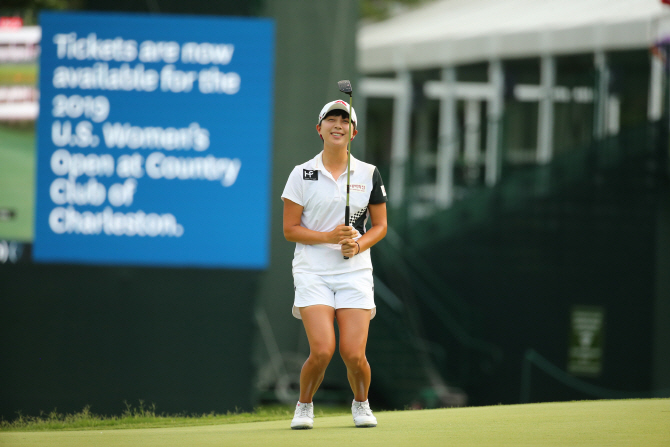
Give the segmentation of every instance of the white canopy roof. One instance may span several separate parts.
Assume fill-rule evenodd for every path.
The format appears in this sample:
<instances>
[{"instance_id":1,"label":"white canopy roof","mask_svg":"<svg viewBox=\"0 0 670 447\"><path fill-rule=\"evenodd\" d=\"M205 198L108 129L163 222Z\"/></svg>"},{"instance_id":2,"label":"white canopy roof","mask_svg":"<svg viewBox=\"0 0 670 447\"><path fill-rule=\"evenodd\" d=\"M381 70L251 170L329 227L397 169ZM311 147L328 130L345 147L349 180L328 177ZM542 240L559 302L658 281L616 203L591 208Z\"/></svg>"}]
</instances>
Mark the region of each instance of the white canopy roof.
<instances>
[{"instance_id":1,"label":"white canopy roof","mask_svg":"<svg viewBox=\"0 0 670 447\"><path fill-rule=\"evenodd\" d=\"M440 67L500 58L526 57L550 54L570 54L603 50L642 48L648 47L656 40L658 20L670 17L670 8L661 4L660 0L437 0L422 7L381 22L362 26L357 34L358 68L364 73Z\"/></svg>"}]
</instances>

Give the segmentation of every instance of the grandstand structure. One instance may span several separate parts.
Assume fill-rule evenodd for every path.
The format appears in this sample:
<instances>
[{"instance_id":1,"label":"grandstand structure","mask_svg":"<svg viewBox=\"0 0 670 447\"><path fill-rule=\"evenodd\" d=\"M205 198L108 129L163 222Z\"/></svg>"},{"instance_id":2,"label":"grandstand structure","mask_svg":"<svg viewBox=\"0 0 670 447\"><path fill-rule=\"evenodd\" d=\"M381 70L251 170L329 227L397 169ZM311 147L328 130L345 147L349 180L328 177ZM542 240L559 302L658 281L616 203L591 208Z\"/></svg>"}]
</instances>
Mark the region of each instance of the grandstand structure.
<instances>
[{"instance_id":1,"label":"grandstand structure","mask_svg":"<svg viewBox=\"0 0 670 447\"><path fill-rule=\"evenodd\" d=\"M551 0L547 1L517 0L498 2L491 0L438 0L378 23L366 24L359 29L357 40L358 66L361 73L361 93L373 109L375 100L388 99L378 108L388 112L390 99L393 111L392 132L386 131L391 148L389 163L392 206L399 207L411 197L410 216L418 218L449 207L462 193L458 187L467 184L495 185L501 176L503 165L527 163L547 164L561 150L586 144L592 140L619 133L622 123L639 122L640 103L646 103L646 109L640 113L652 121L660 119L662 108L663 73L661 57L650 57L650 51L670 29L670 9L657 0ZM410 165L421 181L411 178ZM571 126L571 136L566 135L566 126Z\"/></svg>"}]
</instances>

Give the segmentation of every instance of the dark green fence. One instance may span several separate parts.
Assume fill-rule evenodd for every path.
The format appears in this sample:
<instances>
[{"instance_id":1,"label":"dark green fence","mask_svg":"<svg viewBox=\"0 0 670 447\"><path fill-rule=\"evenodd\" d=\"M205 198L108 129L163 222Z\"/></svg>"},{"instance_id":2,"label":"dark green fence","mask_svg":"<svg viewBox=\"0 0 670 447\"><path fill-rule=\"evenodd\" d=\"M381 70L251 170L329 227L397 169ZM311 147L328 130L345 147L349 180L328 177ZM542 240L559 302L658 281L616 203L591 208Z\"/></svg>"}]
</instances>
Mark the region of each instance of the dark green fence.
<instances>
[{"instance_id":1,"label":"dark green fence","mask_svg":"<svg viewBox=\"0 0 670 447\"><path fill-rule=\"evenodd\" d=\"M252 317L259 272L182 269L124 268L22 264L0 266L0 381L3 385L0 394L0 414L6 421L15 418L17 410L28 416L57 409L62 413L81 411L87 404L97 414L121 414L125 408L124 401L136 406L139 400L156 404L157 412L176 413L206 413L252 408L251 390L254 373L249 348L256 330Z\"/></svg>"}]
</instances>

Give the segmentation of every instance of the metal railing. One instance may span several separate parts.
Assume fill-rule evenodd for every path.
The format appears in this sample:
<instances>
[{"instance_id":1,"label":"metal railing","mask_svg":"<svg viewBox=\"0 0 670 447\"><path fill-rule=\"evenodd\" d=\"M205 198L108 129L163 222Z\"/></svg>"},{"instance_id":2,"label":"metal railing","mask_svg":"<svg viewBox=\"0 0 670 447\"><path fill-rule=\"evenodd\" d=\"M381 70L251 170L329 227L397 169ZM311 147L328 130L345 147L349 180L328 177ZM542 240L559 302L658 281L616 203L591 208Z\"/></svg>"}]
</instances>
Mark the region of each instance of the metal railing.
<instances>
[{"instance_id":1,"label":"metal railing","mask_svg":"<svg viewBox=\"0 0 670 447\"><path fill-rule=\"evenodd\" d=\"M541 371L555 380L579 392L598 399L627 399L661 397L670 397L670 388L663 389L646 392L639 392L614 390L595 385L570 375L549 361L533 349L528 349L524 356L522 367L522 381L520 397L520 403L531 403L531 387L532 367L534 366Z\"/></svg>"},{"instance_id":2,"label":"metal railing","mask_svg":"<svg viewBox=\"0 0 670 447\"><path fill-rule=\"evenodd\" d=\"M475 328L476 315L470 308L424 260L405 245L400 236L390 227L386 238L375 247L374 255L376 293L387 302L388 308L398 313L403 313L408 321L407 329L415 339L420 340L421 350L429 355L429 359L424 359L424 363L429 363L446 381L463 386L469 385L477 373L483 373L483 364L490 365L498 364L502 359L502 352L499 347L477 336ZM435 339L426 335L425 327L427 314L439 325L440 339Z\"/></svg>"}]
</instances>

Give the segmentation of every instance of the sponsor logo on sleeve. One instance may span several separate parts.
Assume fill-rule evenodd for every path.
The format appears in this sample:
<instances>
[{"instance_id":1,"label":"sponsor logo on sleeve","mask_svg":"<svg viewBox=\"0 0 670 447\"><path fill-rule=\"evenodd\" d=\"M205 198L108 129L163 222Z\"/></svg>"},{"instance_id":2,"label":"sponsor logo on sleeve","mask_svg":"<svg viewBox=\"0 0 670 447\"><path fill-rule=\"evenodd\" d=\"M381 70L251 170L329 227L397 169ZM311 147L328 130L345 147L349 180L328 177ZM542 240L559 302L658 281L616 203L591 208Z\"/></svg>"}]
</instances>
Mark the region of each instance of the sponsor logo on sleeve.
<instances>
[{"instance_id":1,"label":"sponsor logo on sleeve","mask_svg":"<svg viewBox=\"0 0 670 447\"><path fill-rule=\"evenodd\" d=\"M303 180L307 180L316 181L318 180L318 170L311 170L303 169Z\"/></svg>"},{"instance_id":2,"label":"sponsor logo on sleeve","mask_svg":"<svg viewBox=\"0 0 670 447\"><path fill-rule=\"evenodd\" d=\"M381 185L381 189L383 196L386 196L387 195L385 189L384 185Z\"/></svg>"}]
</instances>

